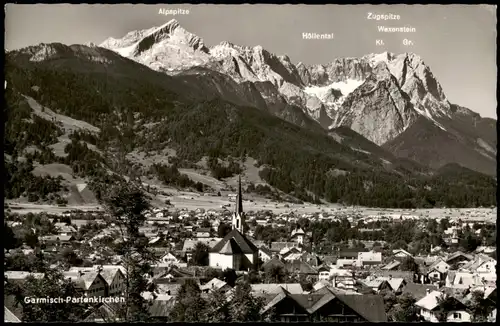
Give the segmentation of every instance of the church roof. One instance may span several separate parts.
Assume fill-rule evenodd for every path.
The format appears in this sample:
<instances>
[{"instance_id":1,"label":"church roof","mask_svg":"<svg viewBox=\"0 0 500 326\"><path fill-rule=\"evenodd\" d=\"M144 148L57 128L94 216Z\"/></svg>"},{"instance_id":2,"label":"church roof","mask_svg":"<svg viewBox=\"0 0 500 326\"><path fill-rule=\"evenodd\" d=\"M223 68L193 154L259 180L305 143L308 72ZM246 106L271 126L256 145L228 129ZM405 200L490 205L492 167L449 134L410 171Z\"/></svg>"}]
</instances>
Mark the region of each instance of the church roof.
<instances>
[{"instance_id":1,"label":"church roof","mask_svg":"<svg viewBox=\"0 0 500 326\"><path fill-rule=\"evenodd\" d=\"M240 217L243 213L243 205L242 196L241 179L241 175L239 175L238 180L238 192L236 205L235 210L235 214L240 215Z\"/></svg>"},{"instance_id":2,"label":"church roof","mask_svg":"<svg viewBox=\"0 0 500 326\"><path fill-rule=\"evenodd\" d=\"M219 252L221 254L241 254L242 252L241 248L238 245L234 239L233 238L228 241L225 244Z\"/></svg>"},{"instance_id":3,"label":"church roof","mask_svg":"<svg viewBox=\"0 0 500 326\"><path fill-rule=\"evenodd\" d=\"M248 254L252 254L258 252L258 248L249 240L241 233L236 229L234 229L229 233L218 243L212 248L211 252L216 252L221 253L222 249L225 248L227 243L233 240L235 244L239 247L242 253ZM233 246L233 244L230 245Z\"/></svg>"}]
</instances>

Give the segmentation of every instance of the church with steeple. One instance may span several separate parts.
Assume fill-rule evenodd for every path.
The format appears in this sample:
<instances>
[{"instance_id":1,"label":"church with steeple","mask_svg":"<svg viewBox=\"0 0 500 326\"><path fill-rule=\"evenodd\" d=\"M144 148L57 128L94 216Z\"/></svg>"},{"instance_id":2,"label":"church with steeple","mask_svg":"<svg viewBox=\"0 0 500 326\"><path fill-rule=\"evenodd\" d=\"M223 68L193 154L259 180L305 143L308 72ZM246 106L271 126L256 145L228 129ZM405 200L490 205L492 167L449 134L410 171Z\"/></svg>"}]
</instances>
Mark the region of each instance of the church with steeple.
<instances>
[{"instance_id":1,"label":"church with steeple","mask_svg":"<svg viewBox=\"0 0 500 326\"><path fill-rule=\"evenodd\" d=\"M258 249L245 235L244 224L245 226L245 215L243 209L243 204L241 184L241 176L239 176L238 183L238 192L236 200L235 210L232 217L232 230L218 243L212 248L209 254L209 266L213 268L223 269L246 270L255 269L258 259Z\"/></svg>"}]
</instances>

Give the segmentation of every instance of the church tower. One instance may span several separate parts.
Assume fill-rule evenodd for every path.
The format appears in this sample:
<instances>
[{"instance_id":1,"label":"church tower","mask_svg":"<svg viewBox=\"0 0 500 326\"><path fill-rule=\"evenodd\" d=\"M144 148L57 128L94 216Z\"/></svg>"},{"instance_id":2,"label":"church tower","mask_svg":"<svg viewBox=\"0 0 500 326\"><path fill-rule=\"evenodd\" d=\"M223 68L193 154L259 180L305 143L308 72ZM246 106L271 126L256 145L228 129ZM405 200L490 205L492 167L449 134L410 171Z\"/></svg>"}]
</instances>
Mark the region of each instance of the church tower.
<instances>
[{"instance_id":1,"label":"church tower","mask_svg":"<svg viewBox=\"0 0 500 326\"><path fill-rule=\"evenodd\" d=\"M232 228L238 230L242 235L244 230L245 229L243 229L244 217L243 207L242 202L243 202L242 197L241 180L241 176L239 176L238 183L238 194L236 200L235 212L234 212L232 220Z\"/></svg>"}]
</instances>

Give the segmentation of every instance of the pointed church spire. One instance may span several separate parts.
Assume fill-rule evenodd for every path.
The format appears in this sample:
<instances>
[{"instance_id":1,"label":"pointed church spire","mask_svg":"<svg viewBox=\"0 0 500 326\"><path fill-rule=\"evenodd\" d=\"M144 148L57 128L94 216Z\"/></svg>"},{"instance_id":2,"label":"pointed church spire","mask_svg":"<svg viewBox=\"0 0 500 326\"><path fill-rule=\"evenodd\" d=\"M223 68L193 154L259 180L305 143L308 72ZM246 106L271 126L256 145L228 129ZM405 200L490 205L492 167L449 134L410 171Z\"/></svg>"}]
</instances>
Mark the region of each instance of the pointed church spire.
<instances>
[{"instance_id":1,"label":"pointed church spire","mask_svg":"<svg viewBox=\"0 0 500 326\"><path fill-rule=\"evenodd\" d=\"M244 215L242 201L243 203L242 197L241 180L241 176L239 176L238 181L238 192L236 200L235 211L233 215L233 219L232 223L233 229L235 229L242 233L244 232L243 223L244 225Z\"/></svg>"},{"instance_id":2,"label":"pointed church spire","mask_svg":"<svg viewBox=\"0 0 500 326\"><path fill-rule=\"evenodd\" d=\"M238 193L237 198L236 209L235 214L240 215L243 213L242 196L241 179L241 175L239 175L238 184Z\"/></svg>"}]
</instances>

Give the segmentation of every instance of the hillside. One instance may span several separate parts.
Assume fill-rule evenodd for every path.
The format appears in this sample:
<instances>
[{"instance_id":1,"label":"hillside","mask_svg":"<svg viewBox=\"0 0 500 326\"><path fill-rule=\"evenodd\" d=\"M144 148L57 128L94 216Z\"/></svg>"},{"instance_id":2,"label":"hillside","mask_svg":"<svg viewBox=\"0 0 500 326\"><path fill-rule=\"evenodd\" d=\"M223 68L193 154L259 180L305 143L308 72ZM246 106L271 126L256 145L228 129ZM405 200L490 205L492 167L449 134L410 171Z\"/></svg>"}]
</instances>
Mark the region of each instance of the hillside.
<instances>
[{"instance_id":1,"label":"hillside","mask_svg":"<svg viewBox=\"0 0 500 326\"><path fill-rule=\"evenodd\" d=\"M450 103L440 82L433 73L431 67L418 54L409 52L398 54L388 52L367 54L361 57L332 58L330 62L307 65L300 63L294 64L288 55L277 55L260 46L242 46L223 40L210 48L205 45L203 39L182 27L177 20L172 19L160 26L129 32L122 39L108 38L100 46L159 72L172 76L181 76L191 85L196 85L198 94L210 94L240 105L248 105L268 111L281 118L312 130L346 127L351 129L400 158L412 160L432 168L437 168L448 163L457 163L477 171L494 175L496 171L496 158L492 159L493 140L478 134L496 135L496 124L490 122L469 110ZM411 139L414 132L433 142L428 142ZM436 145L450 149L436 155Z\"/></svg>"},{"instance_id":2,"label":"hillside","mask_svg":"<svg viewBox=\"0 0 500 326\"><path fill-rule=\"evenodd\" d=\"M448 129L446 131L429 122L430 121L421 117L415 123L396 138L384 144L383 147L398 156L417 161L425 165L436 169L450 163L460 162L464 166L491 175L496 175L496 140L492 137L485 137L481 138L478 132L474 131L468 136L462 132L465 128L458 126L460 131L456 131L454 127L458 123L452 120L444 121L443 126Z\"/></svg>"},{"instance_id":3,"label":"hillside","mask_svg":"<svg viewBox=\"0 0 500 326\"><path fill-rule=\"evenodd\" d=\"M178 171L183 168L190 168L204 157L210 157L209 169L220 178L230 177L241 170L241 158L248 157L255 159L260 169L260 177L272 187L306 201L317 201L320 197L333 202L380 207L396 207L493 205L496 183L493 179L476 184L473 178L466 180L470 187L479 190L466 198L457 187L457 192L444 191L440 193L425 189L446 189L450 185L462 183L456 175L440 178L439 174L412 164L405 165L387 160L385 151L368 141L361 141L356 149L338 142L323 130L310 127L304 128L281 119L265 109L234 103L204 91L211 75L198 74L188 82L182 82L184 76L170 76L156 72L105 49L55 44L35 47L8 53L6 65L7 95L5 153L15 157L26 156L25 149L33 145L44 155L36 154L33 160L42 160L43 164L58 163L70 165L76 176L88 179L89 187L98 198L106 183L122 176L130 176L133 180L152 173L165 183L204 191L205 187ZM33 116L26 95L41 105L59 114L88 123L101 131L97 135L80 130L74 130L67 136L71 140L64 149L65 157L56 157L50 146L59 142L58 137L65 133L55 122L37 119L28 122ZM169 159L170 164L151 167L140 166L126 158L127 154L137 150L151 154L168 148L175 150L175 156ZM33 56L41 51L44 56ZM37 132L46 129L41 135Z\"/></svg>"}]
</instances>

